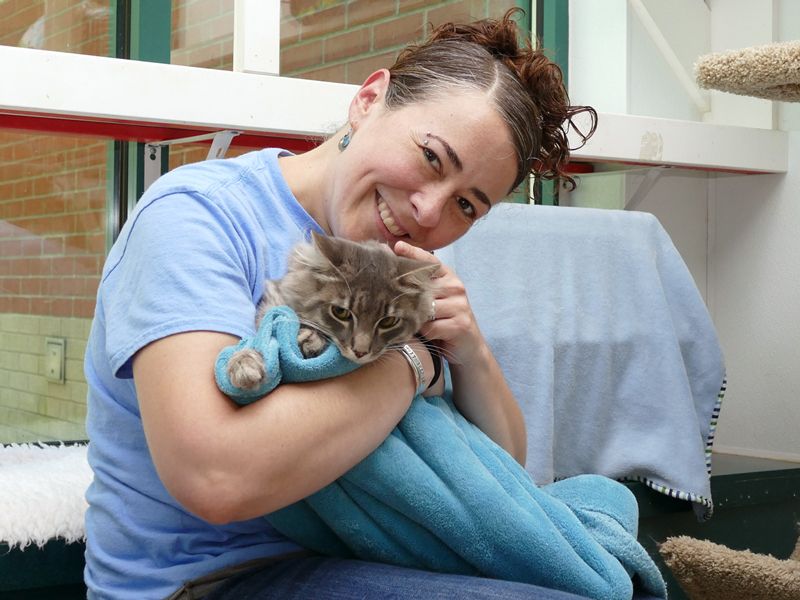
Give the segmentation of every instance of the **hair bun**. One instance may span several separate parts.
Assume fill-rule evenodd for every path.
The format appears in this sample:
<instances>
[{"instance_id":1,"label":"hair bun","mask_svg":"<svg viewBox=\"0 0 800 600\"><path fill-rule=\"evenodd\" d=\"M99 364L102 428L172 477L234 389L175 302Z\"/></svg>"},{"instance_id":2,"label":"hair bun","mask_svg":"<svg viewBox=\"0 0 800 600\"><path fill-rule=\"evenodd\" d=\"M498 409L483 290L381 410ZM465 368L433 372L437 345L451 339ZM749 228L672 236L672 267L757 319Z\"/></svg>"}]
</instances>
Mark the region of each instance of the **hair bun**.
<instances>
[{"instance_id":1,"label":"hair bun","mask_svg":"<svg viewBox=\"0 0 800 600\"><path fill-rule=\"evenodd\" d=\"M410 45L403 50L390 70L391 77L385 100L390 109L411 102L416 102L459 86L484 90L491 94L500 115L508 125L518 158L518 172L512 189L521 183L529 173L547 179L562 177L574 188L574 182L564 171L571 150L567 133L571 127L585 144L596 128L597 116L593 108L586 106L571 106L560 67L550 60L538 45L534 47L528 37L523 35L515 18L523 9L511 8L499 19L484 19L467 24L447 23L433 28L425 42ZM590 115L589 131L584 132L577 128L572 118L584 111Z\"/></svg>"}]
</instances>

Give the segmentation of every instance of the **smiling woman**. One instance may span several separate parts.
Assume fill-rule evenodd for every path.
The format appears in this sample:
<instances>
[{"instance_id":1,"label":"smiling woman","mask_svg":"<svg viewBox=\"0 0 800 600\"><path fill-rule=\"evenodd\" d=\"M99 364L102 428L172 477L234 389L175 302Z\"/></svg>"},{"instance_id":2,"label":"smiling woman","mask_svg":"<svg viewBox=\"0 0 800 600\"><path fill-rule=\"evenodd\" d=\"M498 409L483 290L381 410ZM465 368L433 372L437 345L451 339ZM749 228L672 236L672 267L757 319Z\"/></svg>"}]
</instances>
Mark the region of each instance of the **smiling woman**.
<instances>
[{"instance_id":1,"label":"smiling woman","mask_svg":"<svg viewBox=\"0 0 800 600\"><path fill-rule=\"evenodd\" d=\"M372 75L357 93L350 110L350 142L344 153L332 146L330 157L337 165L329 179L325 171L306 167L323 156L319 152L285 159L288 181L300 190L299 198L309 198L306 207L327 233L356 240L377 239L392 244L401 239L429 251L447 245L465 233L477 218L487 213L492 204L500 201L510 192L517 170L514 148L501 118L487 102L485 95L475 91L427 101L392 110L382 103L391 75L384 69ZM295 177L295 173L318 172L318 178Z\"/></svg>"},{"instance_id":2,"label":"smiling woman","mask_svg":"<svg viewBox=\"0 0 800 600\"><path fill-rule=\"evenodd\" d=\"M458 410L519 462L525 457L525 433L520 411L477 324L461 280L429 252L456 240L531 173L558 176L568 155L563 121L588 108L570 107L557 67L529 45L518 47L519 30L511 12L502 19L436 28L427 42L407 49L394 66L369 73L349 104L346 125L321 145L299 156L279 148L259 150L235 158L179 167L155 182L142 197L111 250L101 277L97 312L87 350L89 460L96 476L88 492L86 574L91 598L195 597L203 581L224 582L208 598L267 597L294 590L310 597L379 597L390 580L395 597L444 596L451 597L560 598L564 595L538 587L321 558L296 562L289 556L299 548L259 518L312 494L344 474L382 443L407 411L420 385L435 373L431 348L448 359L453 401ZM343 375L314 382L284 384L244 407L233 405L214 384L213 369L219 351L254 333L256 308L266 280L283 277L291 248L313 233L386 243L398 255L428 262L433 300L418 333L401 345L418 359L410 364L397 351ZM258 557L260 568L235 579L230 576ZM337 573L309 584L307 577L327 569Z\"/></svg>"}]
</instances>

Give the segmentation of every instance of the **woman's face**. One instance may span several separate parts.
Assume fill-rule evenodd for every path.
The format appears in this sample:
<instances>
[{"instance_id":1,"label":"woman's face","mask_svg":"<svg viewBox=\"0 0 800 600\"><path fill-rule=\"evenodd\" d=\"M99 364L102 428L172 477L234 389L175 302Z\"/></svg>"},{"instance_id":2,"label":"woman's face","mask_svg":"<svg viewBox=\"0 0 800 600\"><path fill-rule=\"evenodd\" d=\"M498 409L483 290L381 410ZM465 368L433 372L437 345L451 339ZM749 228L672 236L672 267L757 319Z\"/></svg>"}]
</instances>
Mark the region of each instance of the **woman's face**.
<instances>
[{"instance_id":1,"label":"woman's face","mask_svg":"<svg viewBox=\"0 0 800 600\"><path fill-rule=\"evenodd\" d=\"M380 95L357 119L352 119L353 132L349 146L338 155L325 212L328 228L333 235L355 240L376 239L393 245L398 239L428 250L443 247L463 235L474 222L508 194L517 174L517 159L507 127L483 94L459 92L433 101L411 105L391 111L387 110Z\"/></svg>"}]
</instances>

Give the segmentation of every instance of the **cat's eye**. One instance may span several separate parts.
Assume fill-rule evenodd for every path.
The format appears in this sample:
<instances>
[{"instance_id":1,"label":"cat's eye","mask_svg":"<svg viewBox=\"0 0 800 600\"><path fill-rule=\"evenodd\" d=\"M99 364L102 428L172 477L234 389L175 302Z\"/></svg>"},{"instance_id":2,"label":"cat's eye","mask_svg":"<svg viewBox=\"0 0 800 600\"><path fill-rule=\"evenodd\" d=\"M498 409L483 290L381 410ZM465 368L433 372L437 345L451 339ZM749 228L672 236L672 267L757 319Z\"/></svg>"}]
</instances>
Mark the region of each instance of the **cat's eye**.
<instances>
[{"instance_id":1,"label":"cat's eye","mask_svg":"<svg viewBox=\"0 0 800 600\"><path fill-rule=\"evenodd\" d=\"M397 317L383 317L378 323L378 327L383 330L390 329L398 325L401 320Z\"/></svg>"},{"instance_id":2,"label":"cat's eye","mask_svg":"<svg viewBox=\"0 0 800 600\"><path fill-rule=\"evenodd\" d=\"M339 320L343 321L347 321L351 319L352 315L351 311L344 307L332 305L330 307L330 311L333 317Z\"/></svg>"}]
</instances>

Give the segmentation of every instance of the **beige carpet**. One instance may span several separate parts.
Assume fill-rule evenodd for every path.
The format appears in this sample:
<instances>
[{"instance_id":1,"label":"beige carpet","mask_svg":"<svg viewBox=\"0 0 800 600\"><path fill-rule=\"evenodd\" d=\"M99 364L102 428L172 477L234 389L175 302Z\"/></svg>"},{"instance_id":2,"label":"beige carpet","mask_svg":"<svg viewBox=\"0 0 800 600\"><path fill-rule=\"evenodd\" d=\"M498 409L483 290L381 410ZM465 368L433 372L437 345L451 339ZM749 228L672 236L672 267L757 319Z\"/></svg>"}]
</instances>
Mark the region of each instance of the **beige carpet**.
<instances>
[{"instance_id":1,"label":"beige carpet","mask_svg":"<svg viewBox=\"0 0 800 600\"><path fill-rule=\"evenodd\" d=\"M795 102L800 101L800 41L792 41L747 48L739 50L705 55L699 58L695 66L695 75L698 85L702 88L718 90L735 94L780 101Z\"/></svg>"},{"instance_id":2,"label":"beige carpet","mask_svg":"<svg viewBox=\"0 0 800 600\"><path fill-rule=\"evenodd\" d=\"M781 560L768 555L755 554L746 550L740 551L707 541L684 536L669 537L659 546L659 551L675 577L691 600L800 600L800 539L792 555L786 560Z\"/></svg>"}]
</instances>

